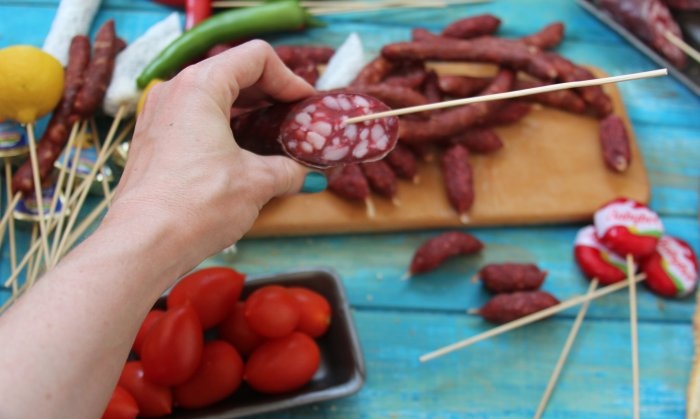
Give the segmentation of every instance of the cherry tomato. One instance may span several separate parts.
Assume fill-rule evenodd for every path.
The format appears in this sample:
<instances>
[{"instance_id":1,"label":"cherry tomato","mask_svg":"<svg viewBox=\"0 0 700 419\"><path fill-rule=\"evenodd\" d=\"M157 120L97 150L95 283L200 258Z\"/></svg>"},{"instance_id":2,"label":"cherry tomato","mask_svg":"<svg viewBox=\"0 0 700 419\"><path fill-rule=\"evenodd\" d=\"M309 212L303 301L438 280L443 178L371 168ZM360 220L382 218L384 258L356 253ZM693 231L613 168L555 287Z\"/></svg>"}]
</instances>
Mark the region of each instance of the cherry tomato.
<instances>
[{"instance_id":1,"label":"cherry tomato","mask_svg":"<svg viewBox=\"0 0 700 419\"><path fill-rule=\"evenodd\" d=\"M151 383L145 377L143 366L140 361L128 361L124 367L119 379L119 385L129 391L134 398L137 404L142 417L156 417L170 414L172 412L173 398L170 388Z\"/></svg>"},{"instance_id":2,"label":"cherry tomato","mask_svg":"<svg viewBox=\"0 0 700 419\"><path fill-rule=\"evenodd\" d=\"M141 347L144 339L147 333L155 323L165 315L165 311L156 309L149 312L143 322L137 334L131 349L137 354L140 354Z\"/></svg>"},{"instance_id":3,"label":"cherry tomato","mask_svg":"<svg viewBox=\"0 0 700 419\"><path fill-rule=\"evenodd\" d=\"M200 362L203 345L203 332L197 314L190 304L187 304L167 310L163 318L153 325L143 342L141 349L141 358L146 378L153 383L168 386L181 384L188 380L195 372Z\"/></svg>"},{"instance_id":4,"label":"cherry tomato","mask_svg":"<svg viewBox=\"0 0 700 419\"><path fill-rule=\"evenodd\" d=\"M331 318L331 308L327 299L319 293L303 287L289 287L288 291L295 297L299 304L300 310L300 319L296 330L305 333L314 338L321 336L326 332L330 324Z\"/></svg>"},{"instance_id":5,"label":"cherry tomato","mask_svg":"<svg viewBox=\"0 0 700 419\"><path fill-rule=\"evenodd\" d=\"M255 350L248 359L245 369L244 378L253 389L264 393L275 394L287 392L299 388L310 381L320 365L320 351L314 340L305 334L298 332L294 332L288 336L267 341Z\"/></svg>"},{"instance_id":6,"label":"cherry tomato","mask_svg":"<svg viewBox=\"0 0 700 419\"><path fill-rule=\"evenodd\" d=\"M257 347L264 342L265 338L252 330L244 317L245 303L239 301L229 315L218 327L218 334L220 338L225 340L232 344L242 356L248 356Z\"/></svg>"},{"instance_id":7,"label":"cherry tomato","mask_svg":"<svg viewBox=\"0 0 700 419\"><path fill-rule=\"evenodd\" d=\"M243 287L245 276L232 269L224 267L212 267L193 272L180 280L173 288L167 298L167 307L171 308L183 305L188 301L192 304L204 329L212 327L220 323L229 313L239 298Z\"/></svg>"},{"instance_id":8,"label":"cherry tomato","mask_svg":"<svg viewBox=\"0 0 700 419\"><path fill-rule=\"evenodd\" d=\"M135 419L139 413L139 409L136 401L132 395L125 389L121 386L117 385L105 410L101 418L104 419Z\"/></svg>"},{"instance_id":9,"label":"cherry tomato","mask_svg":"<svg viewBox=\"0 0 700 419\"><path fill-rule=\"evenodd\" d=\"M290 293L284 287L275 285L267 285L253 292L246 301L245 306L245 318L252 330L263 336L273 338L282 337L288 335L295 330L300 318L300 308L294 296Z\"/></svg>"},{"instance_id":10,"label":"cherry tomato","mask_svg":"<svg viewBox=\"0 0 700 419\"><path fill-rule=\"evenodd\" d=\"M175 399L177 405L184 408L196 408L208 406L224 399L235 392L241 384L243 373L243 361L235 348L225 341L215 340L207 343L203 349L202 360L198 369L192 378L183 384L175 387L173 391Z\"/></svg>"}]
</instances>

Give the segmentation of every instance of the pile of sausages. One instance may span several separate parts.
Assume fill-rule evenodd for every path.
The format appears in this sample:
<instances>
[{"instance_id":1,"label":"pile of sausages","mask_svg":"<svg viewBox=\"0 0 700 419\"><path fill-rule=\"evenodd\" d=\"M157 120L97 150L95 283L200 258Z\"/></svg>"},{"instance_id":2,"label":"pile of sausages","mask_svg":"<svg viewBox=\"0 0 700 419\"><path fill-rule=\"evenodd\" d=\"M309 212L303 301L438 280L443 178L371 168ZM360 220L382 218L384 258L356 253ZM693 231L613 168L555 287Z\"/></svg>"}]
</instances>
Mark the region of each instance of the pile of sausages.
<instances>
[{"instance_id":1,"label":"pile of sausages","mask_svg":"<svg viewBox=\"0 0 700 419\"><path fill-rule=\"evenodd\" d=\"M54 111L46 129L37 145L38 171L42 182L49 181L54 165L67 143L72 125L93 115L101 105L112 75L116 56L126 45L116 36L114 20L109 20L97 31L91 55L90 39L83 35L76 35L71 42L68 61L65 73L64 90L61 100ZM15 193L21 192L26 196L31 196L35 188L31 163L28 158L14 175L12 181L12 186Z\"/></svg>"},{"instance_id":2,"label":"pile of sausages","mask_svg":"<svg viewBox=\"0 0 700 419\"><path fill-rule=\"evenodd\" d=\"M540 290L548 272L539 269L536 265L529 263L515 263L507 262L490 264L481 268L475 278L480 279L484 287L495 296L476 312L486 320L493 323L506 323L560 303L553 295ZM414 253L409 270L410 275L422 274L434 270L447 260L460 255L471 255L479 252L484 248L483 243L473 236L464 232L454 230L444 232L424 242Z\"/></svg>"},{"instance_id":3,"label":"pile of sausages","mask_svg":"<svg viewBox=\"0 0 700 419\"><path fill-rule=\"evenodd\" d=\"M379 56L368 64L345 91L373 96L393 108L419 105L461 97L497 93L561 82L577 81L594 78L590 71L549 50L560 43L564 34L564 24L554 23L531 35L517 39L508 39L495 36L501 22L496 16L480 15L459 20L449 25L439 35L417 27L411 41L384 45ZM396 196L398 179L417 181L418 160L432 155L433 148L441 151L440 164L449 201L459 215L466 215L474 200L473 174L469 162L470 153L493 153L504 145L492 127L516 122L526 116L534 103L580 114L589 114L600 119L600 137L603 158L610 169L619 172L626 170L630 162L630 148L624 124L620 118L612 114L613 108L610 98L599 86L539 94L516 100L478 103L450 109L401 117L399 129L399 143L387 157L375 162L335 168L328 171L329 190L348 200L367 200L372 192L391 200ZM497 64L500 69L494 77L473 77L436 74L426 66L428 61L448 61ZM303 67L296 64L297 72Z\"/></svg>"}]
</instances>

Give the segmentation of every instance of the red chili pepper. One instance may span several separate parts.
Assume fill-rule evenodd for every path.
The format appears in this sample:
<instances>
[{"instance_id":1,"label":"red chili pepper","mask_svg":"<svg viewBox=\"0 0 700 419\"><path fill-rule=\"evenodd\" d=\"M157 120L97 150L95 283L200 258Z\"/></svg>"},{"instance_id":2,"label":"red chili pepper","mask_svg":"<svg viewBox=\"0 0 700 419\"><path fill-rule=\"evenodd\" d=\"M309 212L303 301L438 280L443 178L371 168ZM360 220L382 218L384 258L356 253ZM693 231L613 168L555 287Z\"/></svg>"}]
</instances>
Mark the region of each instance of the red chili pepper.
<instances>
[{"instance_id":1,"label":"red chili pepper","mask_svg":"<svg viewBox=\"0 0 700 419\"><path fill-rule=\"evenodd\" d=\"M185 12L186 16L185 23L185 29L188 30L210 17L212 14L212 7L211 0L185 0Z\"/></svg>"}]
</instances>

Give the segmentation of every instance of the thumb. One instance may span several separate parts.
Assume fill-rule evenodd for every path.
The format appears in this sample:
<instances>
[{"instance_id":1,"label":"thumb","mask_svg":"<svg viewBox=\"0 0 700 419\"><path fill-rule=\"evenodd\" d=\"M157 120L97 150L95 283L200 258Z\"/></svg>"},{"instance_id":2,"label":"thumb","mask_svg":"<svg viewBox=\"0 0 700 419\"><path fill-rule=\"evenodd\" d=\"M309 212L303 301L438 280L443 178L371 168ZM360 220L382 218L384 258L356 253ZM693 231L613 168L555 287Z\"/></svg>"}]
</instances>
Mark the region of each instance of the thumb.
<instances>
[{"instance_id":1,"label":"thumb","mask_svg":"<svg viewBox=\"0 0 700 419\"><path fill-rule=\"evenodd\" d=\"M274 196L278 196L289 195L297 193L316 193L325 190L327 186L327 181L325 175L321 172L311 170L308 168L287 157L279 156L266 156L261 158L265 160L267 165L270 169L274 179L274 186L273 190Z\"/></svg>"}]
</instances>

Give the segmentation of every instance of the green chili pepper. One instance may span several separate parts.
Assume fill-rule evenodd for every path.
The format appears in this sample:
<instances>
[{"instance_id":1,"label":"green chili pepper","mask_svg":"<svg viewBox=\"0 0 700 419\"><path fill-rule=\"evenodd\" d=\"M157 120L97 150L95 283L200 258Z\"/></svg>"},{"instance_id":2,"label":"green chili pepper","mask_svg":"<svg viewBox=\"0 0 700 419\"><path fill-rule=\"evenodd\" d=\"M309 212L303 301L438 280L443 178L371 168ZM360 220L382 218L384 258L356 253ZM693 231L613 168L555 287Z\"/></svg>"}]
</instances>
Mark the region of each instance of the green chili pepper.
<instances>
[{"instance_id":1,"label":"green chili pepper","mask_svg":"<svg viewBox=\"0 0 700 419\"><path fill-rule=\"evenodd\" d=\"M145 88L151 80L158 78L167 79L190 61L203 54L210 48L216 44L263 33L290 30L295 30L311 26L319 26L321 23L310 15L296 0L281 0L268 2L258 6L236 9L216 14L183 34L166 47L142 72L137 79L137 84L140 89Z\"/></svg>"}]
</instances>

